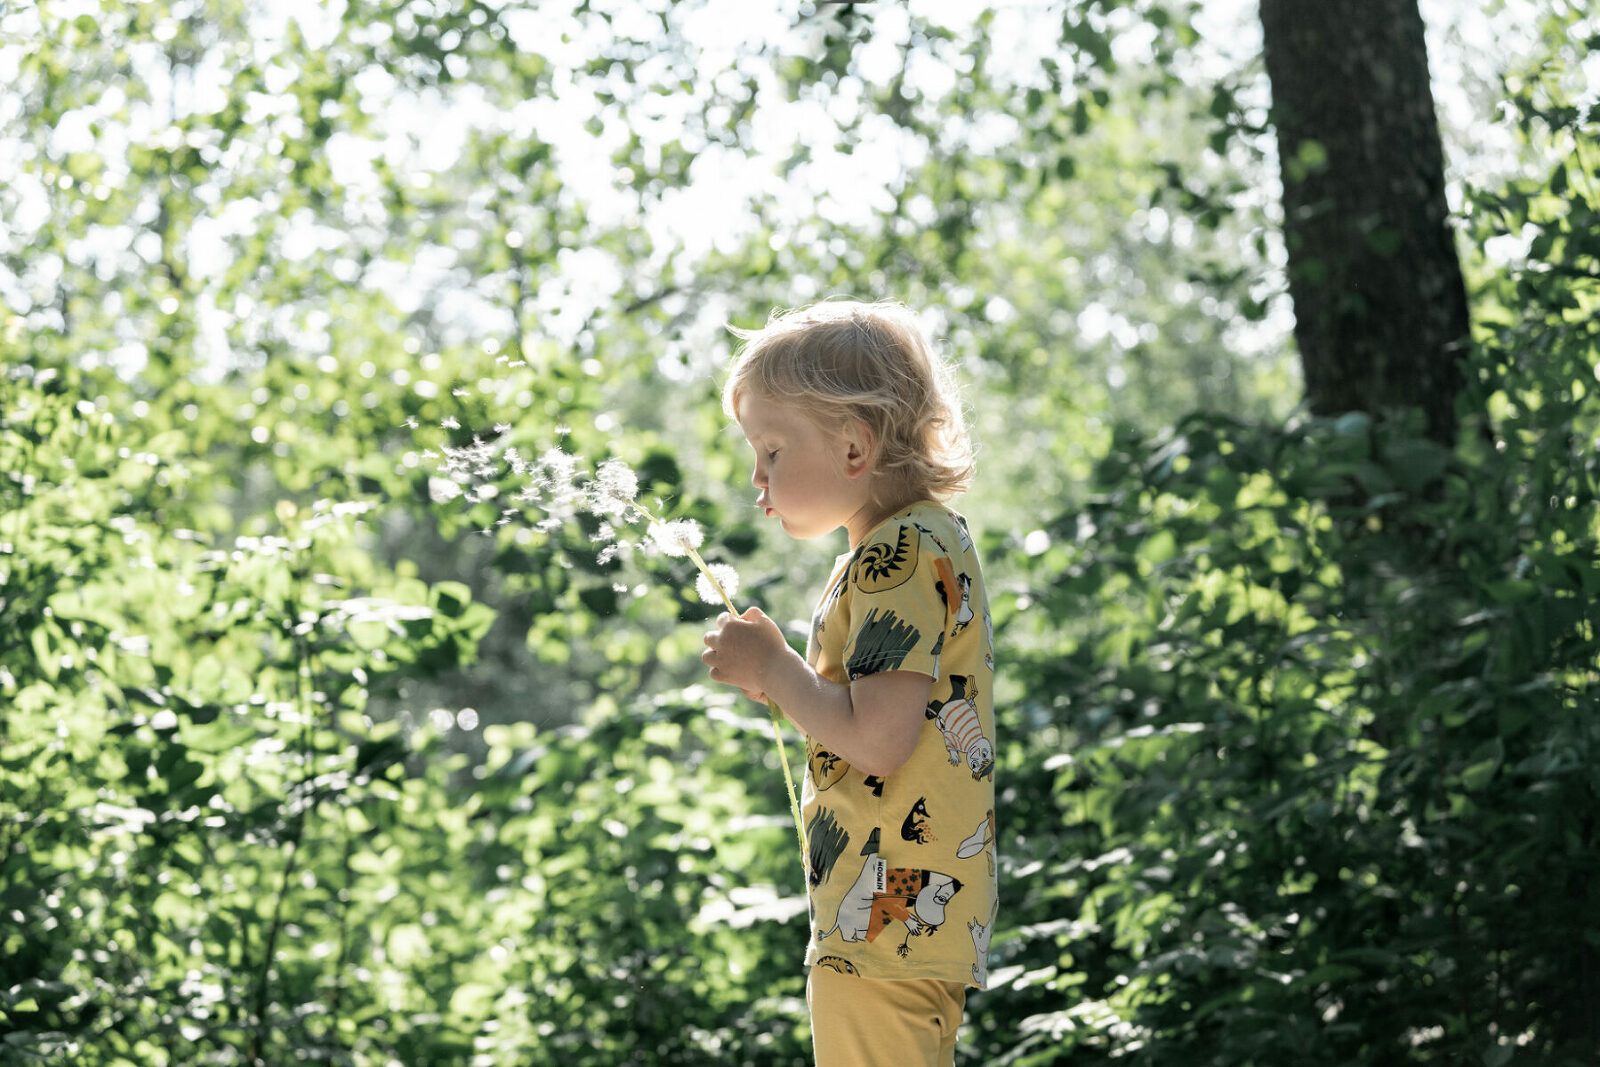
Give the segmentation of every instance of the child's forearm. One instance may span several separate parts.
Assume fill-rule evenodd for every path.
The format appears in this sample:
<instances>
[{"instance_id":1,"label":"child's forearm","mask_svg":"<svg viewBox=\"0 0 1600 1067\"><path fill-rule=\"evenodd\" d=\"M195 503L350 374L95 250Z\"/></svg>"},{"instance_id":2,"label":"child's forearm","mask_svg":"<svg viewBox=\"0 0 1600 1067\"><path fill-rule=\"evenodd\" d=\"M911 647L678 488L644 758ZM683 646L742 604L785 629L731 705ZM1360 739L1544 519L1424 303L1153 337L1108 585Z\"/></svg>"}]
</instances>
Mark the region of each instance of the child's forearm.
<instances>
[{"instance_id":1,"label":"child's forearm","mask_svg":"<svg viewBox=\"0 0 1600 1067\"><path fill-rule=\"evenodd\" d=\"M824 747L864 773L884 777L899 769L910 755L917 739L914 725L908 734L904 715L895 715L888 709L861 707L861 695L853 685L837 683L819 674L797 655L782 657L768 672L765 690L767 697L779 706L798 727Z\"/></svg>"}]
</instances>

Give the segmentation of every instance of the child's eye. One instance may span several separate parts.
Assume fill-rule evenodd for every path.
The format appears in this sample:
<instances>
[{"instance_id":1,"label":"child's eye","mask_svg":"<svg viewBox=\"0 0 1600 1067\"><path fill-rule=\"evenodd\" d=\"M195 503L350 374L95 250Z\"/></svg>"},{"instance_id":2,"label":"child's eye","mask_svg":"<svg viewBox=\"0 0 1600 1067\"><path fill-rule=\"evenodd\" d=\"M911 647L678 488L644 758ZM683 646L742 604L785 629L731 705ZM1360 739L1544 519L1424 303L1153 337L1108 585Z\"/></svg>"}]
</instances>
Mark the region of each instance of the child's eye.
<instances>
[{"instance_id":1,"label":"child's eye","mask_svg":"<svg viewBox=\"0 0 1600 1067\"><path fill-rule=\"evenodd\" d=\"M775 458L778 453L778 449L769 449L766 453L766 457L769 461Z\"/></svg>"}]
</instances>

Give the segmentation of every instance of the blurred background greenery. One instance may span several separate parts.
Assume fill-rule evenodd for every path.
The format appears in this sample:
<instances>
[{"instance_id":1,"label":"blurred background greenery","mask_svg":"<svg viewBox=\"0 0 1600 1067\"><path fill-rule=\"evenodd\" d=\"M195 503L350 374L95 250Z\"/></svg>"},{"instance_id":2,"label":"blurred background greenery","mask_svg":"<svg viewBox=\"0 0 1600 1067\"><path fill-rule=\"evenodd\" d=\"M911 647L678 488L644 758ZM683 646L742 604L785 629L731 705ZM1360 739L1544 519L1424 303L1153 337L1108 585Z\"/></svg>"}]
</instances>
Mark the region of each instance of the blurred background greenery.
<instances>
[{"instance_id":1,"label":"blurred background greenery","mask_svg":"<svg viewBox=\"0 0 1600 1067\"><path fill-rule=\"evenodd\" d=\"M1380 402L1337 413L1306 404L1290 282L1276 111L1255 7L1176 0L765 5L723 0L504 1L74 0L0 5L0 1064L803 1064L810 1055L803 997L804 900L765 713L700 684L701 604L684 560L599 561L589 526L496 525L499 503L435 505L427 491L435 450L480 436L632 464L666 514L706 525L709 557L739 567L744 601L797 621L839 544L791 545L755 523L742 448L716 401L735 326L832 294L906 300L962 368L983 476L964 504L989 565L1000 655L1002 907L992 988L970 998L962 1063L1590 1063L1600 1032L1600 901L1596 901L1596 280L1600 277L1599 24L1581 3L1423 5L1445 157L1441 178L1472 315L1454 405L1462 431L1442 440ZM1384 110L1381 84L1341 90Z\"/></svg>"}]
</instances>

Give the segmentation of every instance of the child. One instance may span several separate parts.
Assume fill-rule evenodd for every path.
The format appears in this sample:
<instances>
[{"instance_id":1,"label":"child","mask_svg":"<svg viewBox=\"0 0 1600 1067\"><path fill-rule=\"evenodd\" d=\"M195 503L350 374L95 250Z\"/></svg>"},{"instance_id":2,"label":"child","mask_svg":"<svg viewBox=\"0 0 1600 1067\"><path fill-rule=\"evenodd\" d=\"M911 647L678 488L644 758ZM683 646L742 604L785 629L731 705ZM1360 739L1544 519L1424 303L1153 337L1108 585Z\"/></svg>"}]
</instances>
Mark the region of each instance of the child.
<instances>
[{"instance_id":1,"label":"child","mask_svg":"<svg viewBox=\"0 0 1600 1067\"><path fill-rule=\"evenodd\" d=\"M951 378L908 311L899 305L829 302L772 319L764 329L748 332L723 397L754 451L756 503L792 537L812 540L844 527L849 538L815 611L805 659L794 653L773 621L754 607L737 618L725 613L705 639L710 676L760 701L773 700L809 736L802 804L806 830L810 934L808 993L817 1066L951 1064L967 986L984 987L990 934L996 915L992 634L980 567L964 518L939 503L965 488L972 473L971 454Z\"/></svg>"}]
</instances>

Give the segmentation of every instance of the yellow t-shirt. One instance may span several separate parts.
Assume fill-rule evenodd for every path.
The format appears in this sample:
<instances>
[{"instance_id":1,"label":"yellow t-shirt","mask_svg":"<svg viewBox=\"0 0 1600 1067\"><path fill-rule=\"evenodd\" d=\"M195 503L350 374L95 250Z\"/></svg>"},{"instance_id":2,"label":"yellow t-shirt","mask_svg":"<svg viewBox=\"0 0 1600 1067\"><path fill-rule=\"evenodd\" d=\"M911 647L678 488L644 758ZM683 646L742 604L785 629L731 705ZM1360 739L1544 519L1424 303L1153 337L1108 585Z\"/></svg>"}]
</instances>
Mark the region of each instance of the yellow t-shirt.
<instances>
[{"instance_id":1,"label":"yellow t-shirt","mask_svg":"<svg viewBox=\"0 0 1600 1067\"><path fill-rule=\"evenodd\" d=\"M996 913L994 767L996 740L992 708L993 656L992 630L980 566L964 518L939 504L924 501L890 517L839 560L815 614L806 659L822 676L841 683L888 669L921 672L935 679L922 733L909 760L887 779L864 775L809 738L802 804L807 830L811 934L806 963L871 978L934 978L984 987L990 936Z\"/></svg>"}]
</instances>

